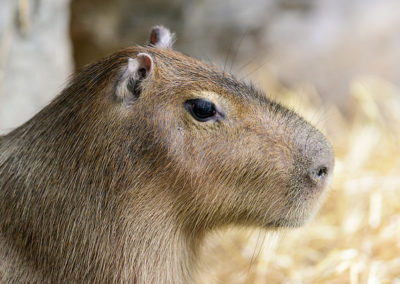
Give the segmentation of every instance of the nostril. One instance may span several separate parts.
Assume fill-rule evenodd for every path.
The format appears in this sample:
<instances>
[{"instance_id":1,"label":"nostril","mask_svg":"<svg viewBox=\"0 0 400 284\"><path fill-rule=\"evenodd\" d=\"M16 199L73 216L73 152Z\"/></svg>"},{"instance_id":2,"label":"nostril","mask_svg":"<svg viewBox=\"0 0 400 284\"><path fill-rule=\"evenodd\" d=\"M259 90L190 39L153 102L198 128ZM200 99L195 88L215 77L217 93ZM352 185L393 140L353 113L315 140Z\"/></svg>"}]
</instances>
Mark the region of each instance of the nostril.
<instances>
[{"instance_id":1,"label":"nostril","mask_svg":"<svg viewBox=\"0 0 400 284\"><path fill-rule=\"evenodd\" d=\"M328 167L324 166L320 166L311 171L311 177L313 181L318 182L320 179L325 177L328 173Z\"/></svg>"},{"instance_id":2,"label":"nostril","mask_svg":"<svg viewBox=\"0 0 400 284\"><path fill-rule=\"evenodd\" d=\"M317 176L320 177L322 177L327 174L328 170L327 167L323 166L319 168L318 168L317 172Z\"/></svg>"}]
</instances>

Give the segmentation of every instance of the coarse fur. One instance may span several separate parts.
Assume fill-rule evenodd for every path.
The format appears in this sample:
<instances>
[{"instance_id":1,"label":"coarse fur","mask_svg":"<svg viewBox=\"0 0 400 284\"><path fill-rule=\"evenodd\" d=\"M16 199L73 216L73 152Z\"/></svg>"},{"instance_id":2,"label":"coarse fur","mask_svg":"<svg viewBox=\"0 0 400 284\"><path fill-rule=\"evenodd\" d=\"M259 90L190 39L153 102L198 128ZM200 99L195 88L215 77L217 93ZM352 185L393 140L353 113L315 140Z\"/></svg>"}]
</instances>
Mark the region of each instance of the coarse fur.
<instances>
[{"instance_id":1,"label":"coarse fur","mask_svg":"<svg viewBox=\"0 0 400 284\"><path fill-rule=\"evenodd\" d=\"M7 283L190 283L197 250L203 237L209 231L226 225L246 225L266 228L299 226L313 213L330 177L333 166L332 149L323 135L295 113L268 99L263 93L208 64L174 51L163 40L163 46L129 47L86 67L76 75L58 97L29 121L0 139L0 283ZM186 101L195 98L208 99L224 112L223 120L199 122L182 106ZM322 166L326 172L316 176L314 170Z\"/></svg>"}]
</instances>

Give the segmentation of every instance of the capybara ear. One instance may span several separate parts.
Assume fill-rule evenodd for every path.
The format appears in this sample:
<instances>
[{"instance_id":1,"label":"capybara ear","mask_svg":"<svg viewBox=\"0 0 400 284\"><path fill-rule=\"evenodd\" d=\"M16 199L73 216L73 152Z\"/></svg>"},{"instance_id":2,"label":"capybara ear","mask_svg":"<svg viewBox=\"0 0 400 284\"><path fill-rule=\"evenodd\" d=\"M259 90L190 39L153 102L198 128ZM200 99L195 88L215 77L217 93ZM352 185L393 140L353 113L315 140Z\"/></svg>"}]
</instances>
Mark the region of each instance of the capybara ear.
<instances>
[{"instance_id":1,"label":"capybara ear","mask_svg":"<svg viewBox=\"0 0 400 284\"><path fill-rule=\"evenodd\" d=\"M121 101L125 105L129 105L133 103L140 95L142 90L141 85L142 80L148 77L151 72L153 68L153 59L149 54L145 53L138 53L135 58L129 58L127 63L126 68L117 85L116 91L116 95L117 99Z\"/></svg>"},{"instance_id":2,"label":"capybara ear","mask_svg":"<svg viewBox=\"0 0 400 284\"><path fill-rule=\"evenodd\" d=\"M149 45L151 46L163 48L171 48L175 41L175 34L170 32L171 31L162 26L157 26L153 27L151 32Z\"/></svg>"}]
</instances>

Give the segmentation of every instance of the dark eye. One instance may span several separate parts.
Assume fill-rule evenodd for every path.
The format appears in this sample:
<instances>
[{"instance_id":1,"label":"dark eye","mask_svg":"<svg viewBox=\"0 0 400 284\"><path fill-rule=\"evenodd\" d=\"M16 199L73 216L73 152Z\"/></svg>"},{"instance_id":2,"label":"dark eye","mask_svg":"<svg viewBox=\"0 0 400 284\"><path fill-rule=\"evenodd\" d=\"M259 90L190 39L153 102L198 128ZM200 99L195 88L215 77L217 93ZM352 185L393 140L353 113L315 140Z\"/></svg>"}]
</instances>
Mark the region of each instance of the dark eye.
<instances>
[{"instance_id":1,"label":"dark eye","mask_svg":"<svg viewBox=\"0 0 400 284\"><path fill-rule=\"evenodd\" d=\"M203 99L193 99L185 102L184 105L185 109L197 120L203 122L204 122L215 119L218 113L215 105L211 102L207 100Z\"/></svg>"}]
</instances>

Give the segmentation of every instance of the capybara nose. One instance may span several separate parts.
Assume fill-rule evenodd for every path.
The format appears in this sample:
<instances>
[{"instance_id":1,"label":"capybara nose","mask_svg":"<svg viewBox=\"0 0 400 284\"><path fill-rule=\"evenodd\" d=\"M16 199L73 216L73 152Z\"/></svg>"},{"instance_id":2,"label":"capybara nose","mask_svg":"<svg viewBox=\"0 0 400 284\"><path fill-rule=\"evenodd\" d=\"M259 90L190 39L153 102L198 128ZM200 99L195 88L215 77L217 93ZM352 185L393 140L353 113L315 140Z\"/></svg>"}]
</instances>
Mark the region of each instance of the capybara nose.
<instances>
[{"instance_id":1,"label":"capybara nose","mask_svg":"<svg viewBox=\"0 0 400 284\"><path fill-rule=\"evenodd\" d=\"M326 178L329 173L330 168L326 165L321 165L314 168L312 168L309 173L310 177L314 182L318 182L322 179Z\"/></svg>"},{"instance_id":2,"label":"capybara nose","mask_svg":"<svg viewBox=\"0 0 400 284\"><path fill-rule=\"evenodd\" d=\"M318 139L318 143L315 143L313 149L308 154L310 155L311 163L310 168L309 166L308 174L312 181L322 184L332 173L334 165L334 156L332 148L330 144L326 139L326 138L321 135L317 135Z\"/></svg>"}]
</instances>

